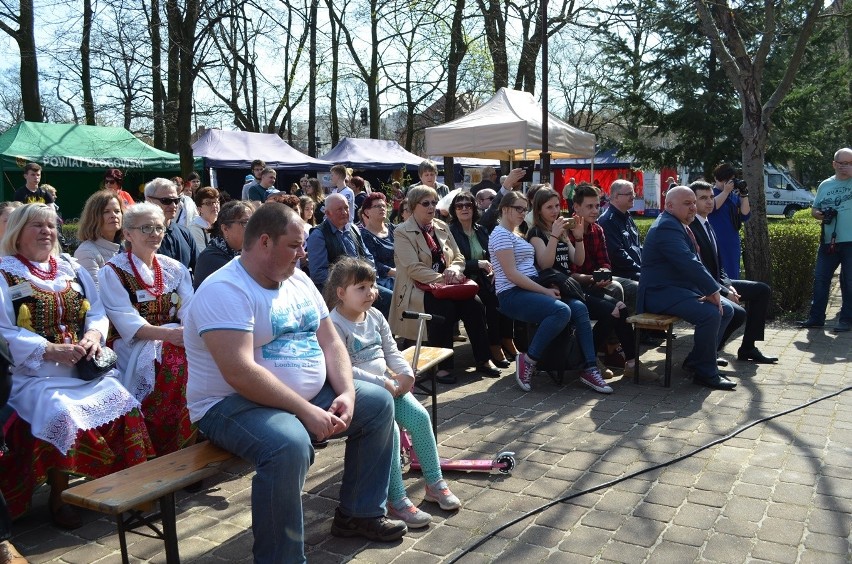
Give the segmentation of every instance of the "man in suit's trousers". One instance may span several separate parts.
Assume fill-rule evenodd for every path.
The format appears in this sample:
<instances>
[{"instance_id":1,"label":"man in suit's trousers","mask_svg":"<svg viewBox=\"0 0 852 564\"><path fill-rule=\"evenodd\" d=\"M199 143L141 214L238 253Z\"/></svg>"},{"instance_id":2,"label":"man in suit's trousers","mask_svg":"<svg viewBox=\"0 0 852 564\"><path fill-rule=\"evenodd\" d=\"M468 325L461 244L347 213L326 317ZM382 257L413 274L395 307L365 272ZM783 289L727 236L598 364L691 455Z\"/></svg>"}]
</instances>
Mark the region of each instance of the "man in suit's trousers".
<instances>
[{"instance_id":1,"label":"man in suit's trousers","mask_svg":"<svg viewBox=\"0 0 852 564\"><path fill-rule=\"evenodd\" d=\"M777 363L777 358L764 356L754 343L764 340L765 323L771 295L770 287L762 282L747 280L731 280L722 265L715 233L707 218L714 206L712 185L703 181L696 181L689 185L695 194L697 211L695 218L689 227L692 231L700 248L700 260L720 285L722 298L730 301L734 311L733 318L726 329L718 346L719 351L731 335L745 322L745 327L741 345L737 353L738 360L760 363ZM742 302L747 302L747 309L743 307Z\"/></svg>"},{"instance_id":2,"label":"man in suit's trousers","mask_svg":"<svg viewBox=\"0 0 852 564\"><path fill-rule=\"evenodd\" d=\"M646 236L642 250L642 266L637 299L637 312L675 315L695 325L694 345L683 364L685 369L693 371L695 382L714 388L729 390L735 388L736 384L719 373L716 362L717 346L733 315L733 310L729 302L721 300L720 285L699 261L697 245L688 226L694 219L696 212L696 197L687 186L676 186L667 193L665 210L656 220Z\"/></svg>"}]
</instances>

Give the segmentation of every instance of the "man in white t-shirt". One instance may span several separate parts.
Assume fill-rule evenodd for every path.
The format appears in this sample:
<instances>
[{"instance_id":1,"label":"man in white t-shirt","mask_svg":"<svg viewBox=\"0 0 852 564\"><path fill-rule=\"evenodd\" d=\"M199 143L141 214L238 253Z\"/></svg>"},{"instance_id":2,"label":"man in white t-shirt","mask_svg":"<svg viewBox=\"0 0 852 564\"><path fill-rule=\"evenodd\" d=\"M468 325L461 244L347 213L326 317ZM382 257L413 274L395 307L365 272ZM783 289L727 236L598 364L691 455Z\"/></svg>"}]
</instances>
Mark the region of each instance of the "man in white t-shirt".
<instances>
[{"instance_id":1,"label":"man in white t-shirt","mask_svg":"<svg viewBox=\"0 0 852 564\"><path fill-rule=\"evenodd\" d=\"M335 330L323 300L310 279L295 266L304 256L304 231L297 215L284 204L268 203L257 210L246 227L242 254L206 279L196 293L186 319L184 336L190 375L186 394L191 419L211 442L257 465L252 492L252 512L255 562L301 562L305 561L301 492L314 452L310 442L348 435L340 498L331 531L335 536L360 536L376 541L395 541L408 531L404 523L384 517L391 458L394 413L392 397L376 385L354 382L347 352Z\"/></svg>"}]
</instances>

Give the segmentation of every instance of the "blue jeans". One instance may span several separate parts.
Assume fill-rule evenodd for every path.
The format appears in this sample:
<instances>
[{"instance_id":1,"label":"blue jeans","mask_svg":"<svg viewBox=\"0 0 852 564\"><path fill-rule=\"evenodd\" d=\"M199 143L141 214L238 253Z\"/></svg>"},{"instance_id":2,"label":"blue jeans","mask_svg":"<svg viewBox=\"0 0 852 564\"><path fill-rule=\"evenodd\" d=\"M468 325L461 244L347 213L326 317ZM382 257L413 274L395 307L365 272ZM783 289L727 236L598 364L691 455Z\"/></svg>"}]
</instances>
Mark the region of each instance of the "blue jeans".
<instances>
[{"instance_id":1,"label":"blue jeans","mask_svg":"<svg viewBox=\"0 0 852 564\"><path fill-rule=\"evenodd\" d=\"M252 483L252 528L254 536L253 556L256 563L305 562L303 518L301 494L307 472L315 457L308 431L292 413L254 403L237 394L222 400L211 408L198 422L198 426L211 442L253 463L257 468ZM392 397L383 389L373 384L355 381L356 405L353 421L341 436L347 436L343 476L340 491L340 510L347 515L354 517L376 517L384 515L392 456L400 456L392 451L394 411ZM325 410L337 395L327 382L311 403Z\"/></svg>"},{"instance_id":2,"label":"blue jeans","mask_svg":"<svg viewBox=\"0 0 852 564\"><path fill-rule=\"evenodd\" d=\"M835 253L829 253L829 244L819 244L814 276L813 296L808 321L824 322L832 277L838 266L842 267L840 277L842 303L838 322L852 324L852 242L844 242L835 244Z\"/></svg>"},{"instance_id":3,"label":"blue jeans","mask_svg":"<svg viewBox=\"0 0 852 564\"><path fill-rule=\"evenodd\" d=\"M516 320L540 325L528 347L527 356L536 361L542 358L550 342L573 320L576 328L576 335L587 367L596 365L596 357L588 311L585 305L578 300L570 300L568 304L548 296L516 287L498 293L499 310L508 317Z\"/></svg>"}]
</instances>

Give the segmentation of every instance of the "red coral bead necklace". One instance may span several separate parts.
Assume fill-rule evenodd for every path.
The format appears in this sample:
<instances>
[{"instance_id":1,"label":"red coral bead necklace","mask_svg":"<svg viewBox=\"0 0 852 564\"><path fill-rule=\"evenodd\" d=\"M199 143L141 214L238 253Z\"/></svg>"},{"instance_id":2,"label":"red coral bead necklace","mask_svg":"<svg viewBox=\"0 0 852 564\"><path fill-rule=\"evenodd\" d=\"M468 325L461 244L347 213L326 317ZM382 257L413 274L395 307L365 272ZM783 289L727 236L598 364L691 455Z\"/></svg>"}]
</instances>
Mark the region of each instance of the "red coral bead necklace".
<instances>
[{"instance_id":1,"label":"red coral bead necklace","mask_svg":"<svg viewBox=\"0 0 852 564\"><path fill-rule=\"evenodd\" d=\"M52 256L50 256L48 261L49 267L47 271L40 269L34 264L21 254L16 254L15 257L23 264L24 264L32 275L44 281L54 280L56 278L58 271L58 265L56 259Z\"/></svg>"},{"instance_id":2,"label":"red coral bead necklace","mask_svg":"<svg viewBox=\"0 0 852 564\"><path fill-rule=\"evenodd\" d=\"M136 281L147 291L155 297L160 297L164 292L164 286L162 269L155 255L153 256L152 265L152 269L154 273L154 280L153 284L146 283L142 278L135 265L131 251L128 249L127 254Z\"/></svg>"}]
</instances>

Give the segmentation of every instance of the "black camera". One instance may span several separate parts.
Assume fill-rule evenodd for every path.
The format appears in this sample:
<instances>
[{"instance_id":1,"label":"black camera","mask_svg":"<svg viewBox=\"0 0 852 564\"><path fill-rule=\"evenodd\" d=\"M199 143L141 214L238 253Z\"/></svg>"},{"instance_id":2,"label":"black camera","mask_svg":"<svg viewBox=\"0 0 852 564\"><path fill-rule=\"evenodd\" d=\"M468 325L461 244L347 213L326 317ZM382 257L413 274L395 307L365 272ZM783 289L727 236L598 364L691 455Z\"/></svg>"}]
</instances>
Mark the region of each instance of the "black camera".
<instances>
[{"instance_id":1,"label":"black camera","mask_svg":"<svg viewBox=\"0 0 852 564\"><path fill-rule=\"evenodd\" d=\"M834 208L829 207L820 210L823 216L822 223L825 224L831 223L837 215L838 211Z\"/></svg>"},{"instance_id":2,"label":"black camera","mask_svg":"<svg viewBox=\"0 0 852 564\"><path fill-rule=\"evenodd\" d=\"M734 192L741 196L748 196L749 192L748 193L747 183L744 179L733 178L732 181L734 185Z\"/></svg>"},{"instance_id":3,"label":"black camera","mask_svg":"<svg viewBox=\"0 0 852 564\"><path fill-rule=\"evenodd\" d=\"M594 282L608 281L612 279L612 273L610 270L602 269L597 269L592 273Z\"/></svg>"}]
</instances>

